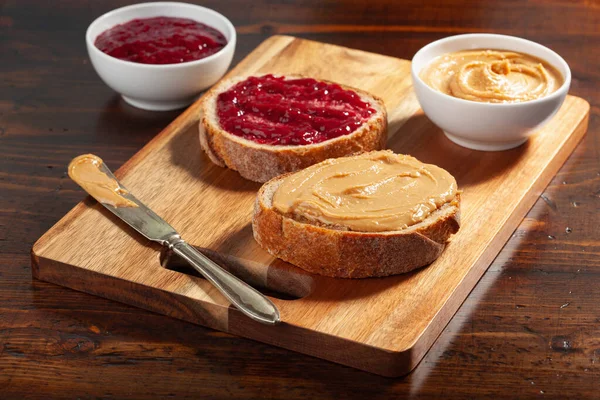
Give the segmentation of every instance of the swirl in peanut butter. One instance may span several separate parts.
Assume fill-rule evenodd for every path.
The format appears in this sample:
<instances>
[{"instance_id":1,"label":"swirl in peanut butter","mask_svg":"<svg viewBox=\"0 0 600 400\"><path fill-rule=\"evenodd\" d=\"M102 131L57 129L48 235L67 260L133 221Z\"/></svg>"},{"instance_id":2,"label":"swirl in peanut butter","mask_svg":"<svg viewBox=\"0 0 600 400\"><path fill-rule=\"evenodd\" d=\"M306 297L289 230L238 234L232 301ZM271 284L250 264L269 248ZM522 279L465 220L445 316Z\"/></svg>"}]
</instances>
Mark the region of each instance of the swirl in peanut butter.
<instances>
[{"instance_id":1,"label":"swirl in peanut butter","mask_svg":"<svg viewBox=\"0 0 600 400\"><path fill-rule=\"evenodd\" d=\"M490 50L471 50L455 52L443 55L435 59L421 71L420 76L427 85L441 92L457 98L479 102L498 103L510 103L527 101L537 99L548 95L556 91L563 84L563 77L555 68L544 61L530 55L510 51Z\"/></svg>"},{"instance_id":2,"label":"swirl in peanut butter","mask_svg":"<svg viewBox=\"0 0 600 400\"><path fill-rule=\"evenodd\" d=\"M424 220L434 211L446 203L451 202L456 196L457 188L455 179L446 171L434 165L425 164L410 156L394 154L390 151L378 151L357 156L326 160L287 177L279 186L273 196L273 207L282 214L296 217L338 228L356 231L376 232L401 230Z\"/></svg>"}]
</instances>

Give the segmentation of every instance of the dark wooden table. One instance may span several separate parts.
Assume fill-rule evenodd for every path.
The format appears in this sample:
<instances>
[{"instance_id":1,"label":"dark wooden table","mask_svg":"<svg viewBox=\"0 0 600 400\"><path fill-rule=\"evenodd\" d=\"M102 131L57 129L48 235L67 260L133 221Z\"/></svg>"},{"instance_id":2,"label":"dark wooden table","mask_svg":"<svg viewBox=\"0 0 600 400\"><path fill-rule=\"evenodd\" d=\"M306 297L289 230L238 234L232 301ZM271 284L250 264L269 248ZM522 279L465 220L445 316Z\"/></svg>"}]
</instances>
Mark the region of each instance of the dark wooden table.
<instances>
[{"instance_id":1,"label":"dark wooden table","mask_svg":"<svg viewBox=\"0 0 600 400\"><path fill-rule=\"evenodd\" d=\"M66 176L66 165L73 156L90 151L103 154L109 165L117 168L176 117L178 112L152 113L131 108L99 80L89 63L84 42L85 27L96 17L127 2L65 0L55 1L0 1L0 398L304 398L389 398L394 397L495 398L600 398L600 3L580 0L484 1L372 1L206 0L201 3L230 17L239 33L235 64L272 33L284 33L409 59L424 44L451 34L486 31L523 36L553 48L567 60L574 74L570 93L586 98L592 105L589 133L544 193L416 370L404 379L387 379L328 362L207 329L32 279L29 254L32 243L85 195Z\"/></svg>"}]
</instances>

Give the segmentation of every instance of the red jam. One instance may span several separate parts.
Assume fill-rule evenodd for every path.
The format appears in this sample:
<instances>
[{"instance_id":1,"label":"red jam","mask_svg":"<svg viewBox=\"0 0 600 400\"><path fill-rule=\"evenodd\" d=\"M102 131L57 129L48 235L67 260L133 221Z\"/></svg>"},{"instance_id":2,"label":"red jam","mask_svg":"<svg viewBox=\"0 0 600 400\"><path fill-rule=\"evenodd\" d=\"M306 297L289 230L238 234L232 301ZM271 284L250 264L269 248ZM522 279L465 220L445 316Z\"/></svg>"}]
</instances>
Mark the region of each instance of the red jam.
<instances>
[{"instance_id":1,"label":"red jam","mask_svg":"<svg viewBox=\"0 0 600 400\"><path fill-rule=\"evenodd\" d=\"M220 94L217 99L217 111L220 124L223 129L233 134L258 143L273 145L304 145L318 143L355 132L375 111L369 103L362 101L359 95L336 84L320 82L309 78L285 80L284 78L267 75L260 77L251 77L235 85L227 91Z\"/></svg>"},{"instance_id":2,"label":"red jam","mask_svg":"<svg viewBox=\"0 0 600 400\"><path fill-rule=\"evenodd\" d=\"M99 35L95 41L95 46L105 53L118 59L145 64L170 64L186 62L202 59L216 53L226 45L227 41L223 34L214 28L190 19L167 17L154 17L156 18L137 19L115 26Z\"/></svg>"}]
</instances>

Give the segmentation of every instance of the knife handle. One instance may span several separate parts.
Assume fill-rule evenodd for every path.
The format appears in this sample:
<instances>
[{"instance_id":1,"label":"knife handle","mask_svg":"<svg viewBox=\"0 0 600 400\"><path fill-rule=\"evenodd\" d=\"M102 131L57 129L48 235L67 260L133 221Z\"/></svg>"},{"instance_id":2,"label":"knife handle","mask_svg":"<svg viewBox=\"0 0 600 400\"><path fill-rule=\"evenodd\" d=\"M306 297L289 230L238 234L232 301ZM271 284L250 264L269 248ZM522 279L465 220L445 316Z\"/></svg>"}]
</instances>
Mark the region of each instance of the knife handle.
<instances>
[{"instance_id":1,"label":"knife handle","mask_svg":"<svg viewBox=\"0 0 600 400\"><path fill-rule=\"evenodd\" d=\"M178 236L169 238L168 243L173 252L185 260L217 288L239 310L252 319L265 324L274 325L280 323L280 315L278 309L269 299L253 288L228 272L186 242Z\"/></svg>"}]
</instances>

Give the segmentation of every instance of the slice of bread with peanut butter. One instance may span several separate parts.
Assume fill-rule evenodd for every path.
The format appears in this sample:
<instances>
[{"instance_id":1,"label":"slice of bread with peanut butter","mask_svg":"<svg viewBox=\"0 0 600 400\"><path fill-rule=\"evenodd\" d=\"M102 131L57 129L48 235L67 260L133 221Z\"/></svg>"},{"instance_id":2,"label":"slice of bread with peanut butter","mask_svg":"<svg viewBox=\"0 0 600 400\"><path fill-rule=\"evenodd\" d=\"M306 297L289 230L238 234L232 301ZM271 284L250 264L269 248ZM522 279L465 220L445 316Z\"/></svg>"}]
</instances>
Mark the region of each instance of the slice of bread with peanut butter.
<instances>
[{"instance_id":1,"label":"slice of bread with peanut butter","mask_svg":"<svg viewBox=\"0 0 600 400\"><path fill-rule=\"evenodd\" d=\"M333 277L350 278L380 277L407 272L431 263L442 253L450 237L459 230L460 210L460 195L454 178L446 171L434 165L422 163L411 156L399 155L387 150L334 159L329 159L300 171L276 177L263 185L257 195L252 223L254 239L271 254L312 273Z\"/></svg>"}]
</instances>

